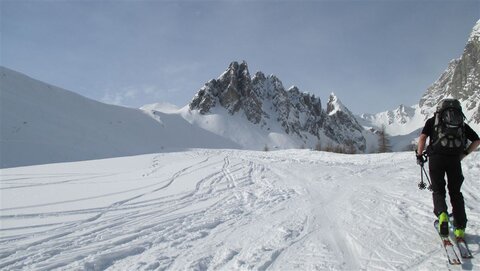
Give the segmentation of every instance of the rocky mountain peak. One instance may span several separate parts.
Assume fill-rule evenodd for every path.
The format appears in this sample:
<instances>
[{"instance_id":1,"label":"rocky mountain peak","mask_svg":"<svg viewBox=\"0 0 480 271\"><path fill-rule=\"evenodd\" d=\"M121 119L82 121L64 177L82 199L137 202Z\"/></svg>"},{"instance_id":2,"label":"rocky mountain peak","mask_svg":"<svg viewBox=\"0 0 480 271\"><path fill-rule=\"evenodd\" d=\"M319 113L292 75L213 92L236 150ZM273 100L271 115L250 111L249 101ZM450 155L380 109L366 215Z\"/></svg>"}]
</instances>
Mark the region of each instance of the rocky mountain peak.
<instances>
[{"instance_id":1,"label":"rocky mountain peak","mask_svg":"<svg viewBox=\"0 0 480 271\"><path fill-rule=\"evenodd\" d=\"M264 73L260 71L257 71L254 76L252 80L254 80L265 81L266 79L266 77Z\"/></svg>"},{"instance_id":2,"label":"rocky mountain peak","mask_svg":"<svg viewBox=\"0 0 480 271\"><path fill-rule=\"evenodd\" d=\"M415 113L415 109L411 107L406 106L402 104L400 106L391 113L390 118L389 124L391 124L396 122L402 124L404 124L408 122L412 117Z\"/></svg>"},{"instance_id":3,"label":"rocky mountain peak","mask_svg":"<svg viewBox=\"0 0 480 271\"><path fill-rule=\"evenodd\" d=\"M271 99L277 93L285 92L285 89L281 81L274 75L265 76L264 72L258 71L252 79L252 86L254 91L258 96L262 98Z\"/></svg>"},{"instance_id":4,"label":"rocky mountain peak","mask_svg":"<svg viewBox=\"0 0 480 271\"><path fill-rule=\"evenodd\" d=\"M228 68L218 79L219 80L223 80L223 78L227 78L229 80L238 80L236 79L250 81L250 76L247 63L244 60L243 62L239 64L239 63L235 61L230 64Z\"/></svg>"},{"instance_id":5,"label":"rocky mountain peak","mask_svg":"<svg viewBox=\"0 0 480 271\"><path fill-rule=\"evenodd\" d=\"M429 87L421 99L419 104L421 109L422 114L426 117L430 116L434 112L437 105L441 100L450 97L460 100L464 107L465 114L470 121L471 124L480 125L480 35L480 19L474 27L466 45L463 53L459 59L452 60L449 64L447 69L433 85Z\"/></svg>"},{"instance_id":6,"label":"rocky mountain peak","mask_svg":"<svg viewBox=\"0 0 480 271\"><path fill-rule=\"evenodd\" d=\"M216 106L217 102L223 107L233 114L243 108L253 113L247 113L249 119L256 123L259 121L258 117L253 115L253 114L261 112L261 105L255 93L252 92L252 84L247 64L244 60L240 65L238 62L232 62L226 71L216 79L212 79L199 90L193 99L189 106L191 110L195 109L199 110L202 115L210 112L210 109Z\"/></svg>"},{"instance_id":7,"label":"rocky mountain peak","mask_svg":"<svg viewBox=\"0 0 480 271\"><path fill-rule=\"evenodd\" d=\"M397 109L396 108L393 112L397 115L402 116L409 116L415 113L415 109L409 106L403 105L405 104L400 104Z\"/></svg>"},{"instance_id":8,"label":"rocky mountain peak","mask_svg":"<svg viewBox=\"0 0 480 271\"><path fill-rule=\"evenodd\" d=\"M333 92L332 92L329 97L329 102L328 100L326 112L328 115L332 115L337 113L338 112L344 112L344 113L349 115L353 115L343 104Z\"/></svg>"},{"instance_id":9,"label":"rocky mountain peak","mask_svg":"<svg viewBox=\"0 0 480 271\"><path fill-rule=\"evenodd\" d=\"M328 114L322 110L321 100L313 95L302 92L298 87L293 86L286 90L280 79L273 75L266 76L263 72L256 72L253 78L251 78L246 61L240 63L233 61L221 76L206 83L198 92L192 100L189 106L190 110L197 110L202 114L212 113L211 110L219 105L227 110L230 115L242 114L251 122L267 130L280 124L286 134L304 141L311 136L319 140L324 134L332 141L342 145L349 144L361 151L365 150L365 139L362 134L362 128L348 109L334 95L330 97Z\"/></svg>"},{"instance_id":10,"label":"rocky mountain peak","mask_svg":"<svg viewBox=\"0 0 480 271\"><path fill-rule=\"evenodd\" d=\"M326 113L329 115L333 114L340 109L340 105L338 100L334 93L332 92L329 97L329 100L327 104L327 109Z\"/></svg>"},{"instance_id":11,"label":"rocky mountain peak","mask_svg":"<svg viewBox=\"0 0 480 271\"><path fill-rule=\"evenodd\" d=\"M478 42L480 38L480 20L478 20L473 28L468 40L469 42L473 41L477 41Z\"/></svg>"},{"instance_id":12,"label":"rocky mountain peak","mask_svg":"<svg viewBox=\"0 0 480 271\"><path fill-rule=\"evenodd\" d=\"M333 92L332 92L329 97L327 105L326 115L327 115L325 128L325 132L328 137L333 137L342 142L343 145L361 147L358 149L365 152L365 147L366 141L362 133L364 129L358 122L353 114L347 109Z\"/></svg>"}]
</instances>

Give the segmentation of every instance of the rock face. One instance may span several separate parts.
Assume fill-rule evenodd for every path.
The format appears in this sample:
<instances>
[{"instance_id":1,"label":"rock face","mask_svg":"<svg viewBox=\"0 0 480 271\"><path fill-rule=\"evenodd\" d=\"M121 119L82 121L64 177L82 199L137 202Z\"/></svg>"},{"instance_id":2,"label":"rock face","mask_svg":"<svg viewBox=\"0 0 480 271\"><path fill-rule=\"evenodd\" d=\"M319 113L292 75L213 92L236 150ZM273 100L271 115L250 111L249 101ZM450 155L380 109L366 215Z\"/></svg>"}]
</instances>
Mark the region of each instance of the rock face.
<instances>
[{"instance_id":1,"label":"rock face","mask_svg":"<svg viewBox=\"0 0 480 271\"><path fill-rule=\"evenodd\" d=\"M327 106L327 111L322 110L321 100L313 95L302 92L294 86L286 90L280 80L274 75L266 76L261 72L257 72L251 79L246 62L232 62L224 73L218 78L209 81L199 90L189 105L190 110L197 110L204 115L210 113L214 107L220 106L227 110L230 115L243 114L248 121L261 127L266 130L274 123L280 124L286 134L294 137L303 138L314 136L320 141L324 137L339 145L352 145L359 151L365 151L366 141L362 134L363 129L358 123L352 113L337 100L333 93Z\"/></svg>"},{"instance_id":2,"label":"rock face","mask_svg":"<svg viewBox=\"0 0 480 271\"><path fill-rule=\"evenodd\" d=\"M241 63L233 62L225 72L216 80L214 79L206 83L205 86L200 89L193 100L190 104L190 109L198 109L203 114L208 113L212 107L214 107L218 104L227 109L229 113L234 114L243 108L248 119L254 123L258 123L260 121L261 107L262 106L261 102L253 91L252 80L251 80L247 65L245 62Z\"/></svg>"},{"instance_id":3,"label":"rock face","mask_svg":"<svg viewBox=\"0 0 480 271\"><path fill-rule=\"evenodd\" d=\"M480 19L474 27L465 47L464 51L461 57L450 62L447 69L433 85L428 88L426 92L422 97L419 104L423 114L427 115L431 115L435 109L439 101L447 97L452 97L461 101L464 108L465 114L471 124L476 125L480 124L480 35Z\"/></svg>"}]
</instances>

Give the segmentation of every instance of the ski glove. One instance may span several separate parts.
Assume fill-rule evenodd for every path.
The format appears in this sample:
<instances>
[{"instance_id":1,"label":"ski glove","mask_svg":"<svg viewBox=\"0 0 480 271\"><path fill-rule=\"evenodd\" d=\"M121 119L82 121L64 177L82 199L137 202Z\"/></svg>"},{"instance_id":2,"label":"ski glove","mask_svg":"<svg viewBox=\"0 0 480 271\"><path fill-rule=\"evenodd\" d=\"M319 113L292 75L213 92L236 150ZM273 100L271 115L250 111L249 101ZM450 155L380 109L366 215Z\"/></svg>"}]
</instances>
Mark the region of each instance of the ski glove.
<instances>
[{"instance_id":1,"label":"ski glove","mask_svg":"<svg viewBox=\"0 0 480 271\"><path fill-rule=\"evenodd\" d=\"M427 158L422 154L417 154L416 156L417 160L417 164L421 166L423 166L426 161L427 163Z\"/></svg>"}]
</instances>

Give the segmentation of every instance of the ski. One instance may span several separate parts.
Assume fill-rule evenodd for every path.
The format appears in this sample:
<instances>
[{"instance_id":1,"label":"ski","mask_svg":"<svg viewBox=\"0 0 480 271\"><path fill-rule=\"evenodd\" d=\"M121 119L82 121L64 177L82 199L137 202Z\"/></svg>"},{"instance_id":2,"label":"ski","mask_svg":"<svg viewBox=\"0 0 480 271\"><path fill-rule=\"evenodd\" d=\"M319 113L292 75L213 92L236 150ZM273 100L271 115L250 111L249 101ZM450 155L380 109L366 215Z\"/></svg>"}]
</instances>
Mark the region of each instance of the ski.
<instances>
[{"instance_id":1,"label":"ski","mask_svg":"<svg viewBox=\"0 0 480 271\"><path fill-rule=\"evenodd\" d=\"M470 259L474 257L468 247L468 245L464 239L462 238L456 238L456 243L457 247L460 252L461 257L465 259Z\"/></svg>"},{"instance_id":2,"label":"ski","mask_svg":"<svg viewBox=\"0 0 480 271\"><path fill-rule=\"evenodd\" d=\"M434 221L434 226L441 239L443 248L444 248L449 264L454 265L460 265L461 263L460 259L455 251L454 246L449 237L447 236L441 236L438 230L438 220Z\"/></svg>"},{"instance_id":3,"label":"ski","mask_svg":"<svg viewBox=\"0 0 480 271\"><path fill-rule=\"evenodd\" d=\"M468 245L464 238L455 238L455 242L462 258L466 259L470 259L474 257L469 249ZM451 214L449 214L449 220L451 227L451 229L454 233L455 229L453 221L453 215Z\"/></svg>"}]
</instances>

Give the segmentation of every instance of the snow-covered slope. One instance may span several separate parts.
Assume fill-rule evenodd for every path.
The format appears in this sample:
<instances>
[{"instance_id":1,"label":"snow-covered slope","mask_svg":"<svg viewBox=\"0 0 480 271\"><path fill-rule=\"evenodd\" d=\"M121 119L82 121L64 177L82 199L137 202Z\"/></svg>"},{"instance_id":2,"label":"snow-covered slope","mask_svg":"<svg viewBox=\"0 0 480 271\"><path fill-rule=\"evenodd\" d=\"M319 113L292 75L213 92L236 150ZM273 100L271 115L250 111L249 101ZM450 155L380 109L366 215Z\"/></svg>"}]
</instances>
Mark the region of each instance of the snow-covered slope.
<instances>
[{"instance_id":1,"label":"snow-covered slope","mask_svg":"<svg viewBox=\"0 0 480 271\"><path fill-rule=\"evenodd\" d=\"M365 127L373 127L378 128L384 125L387 133L393 136L406 136L409 134L418 138L418 134L412 133L425 125L424 124L427 118L432 117L440 101L446 98L455 98L461 101L464 113L467 118L467 122L471 127L480 132L480 35L479 31L480 27L480 19L474 27L469 37L462 56L458 59L452 60L443 74L426 91L421 98L418 104L409 107L402 105L398 108L394 110L373 114L365 114L358 116L357 120Z\"/></svg>"},{"instance_id":2,"label":"snow-covered slope","mask_svg":"<svg viewBox=\"0 0 480 271\"><path fill-rule=\"evenodd\" d=\"M88 99L71 92L38 81L0 66L0 167L11 167L25 165L93 159L148 153L197 147L210 148L234 148L238 146L233 142L192 125L179 116L157 112L153 117L148 116L144 111L105 104Z\"/></svg>"},{"instance_id":3,"label":"snow-covered slope","mask_svg":"<svg viewBox=\"0 0 480 271\"><path fill-rule=\"evenodd\" d=\"M343 155L303 150L265 152L222 150L197 150L177 153L165 153L101 160L3 169L0 184L2 198L0 222L0 270L301 270L449 270L440 241L433 227L431 192L418 190L419 171L412 153L361 155ZM475 258L464 261L459 270L480 270L480 264L480 178L479 152L464 159L465 182L463 189L469 221L466 235Z\"/></svg>"},{"instance_id":4,"label":"snow-covered slope","mask_svg":"<svg viewBox=\"0 0 480 271\"><path fill-rule=\"evenodd\" d=\"M231 115L223 108L215 108L211 110L211 114L203 115L196 111L189 110L188 106L181 108L174 108L160 104L152 104L143 107L141 109L155 113L158 112L167 112L180 116L193 125L202 129L210 131L215 134L232 140L244 148L251 149L261 150L267 147L272 149L281 146L293 148L301 142L296 142L287 136L282 134L280 128L278 128L277 138L274 131L268 134L258 127L244 118L237 115Z\"/></svg>"}]
</instances>

